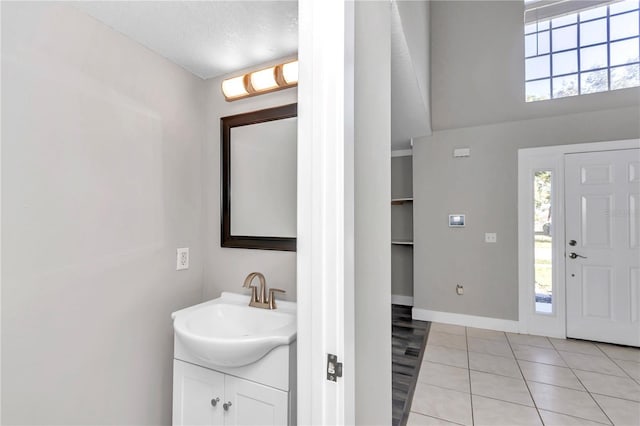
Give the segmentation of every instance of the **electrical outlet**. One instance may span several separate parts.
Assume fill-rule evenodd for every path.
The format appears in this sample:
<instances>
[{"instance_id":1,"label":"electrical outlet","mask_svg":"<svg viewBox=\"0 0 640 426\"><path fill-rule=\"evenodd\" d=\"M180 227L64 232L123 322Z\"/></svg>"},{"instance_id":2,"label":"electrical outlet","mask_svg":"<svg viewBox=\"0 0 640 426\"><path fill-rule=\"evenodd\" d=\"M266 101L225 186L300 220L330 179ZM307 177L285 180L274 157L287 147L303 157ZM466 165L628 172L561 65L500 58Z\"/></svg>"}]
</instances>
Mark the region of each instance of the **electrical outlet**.
<instances>
[{"instance_id":1,"label":"electrical outlet","mask_svg":"<svg viewBox=\"0 0 640 426\"><path fill-rule=\"evenodd\" d=\"M488 243L496 243L497 241L497 234L495 233L485 233L485 242Z\"/></svg>"},{"instance_id":2,"label":"electrical outlet","mask_svg":"<svg viewBox=\"0 0 640 426\"><path fill-rule=\"evenodd\" d=\"M461 285L457 285L456 288L456 293L459 295L463 295L464 293L464 287Z\"/></svg>"},{"instance_id":3,"label":"electrical outlet","mask_svg":"<svg viewBox=\"0 0 640 426\"><path fill-rule=\"evenodd\" d=\"M176 270L185 270L189 268L189 248L178 248L177 251L177 255Z\"/></svg>"}]
</instances>

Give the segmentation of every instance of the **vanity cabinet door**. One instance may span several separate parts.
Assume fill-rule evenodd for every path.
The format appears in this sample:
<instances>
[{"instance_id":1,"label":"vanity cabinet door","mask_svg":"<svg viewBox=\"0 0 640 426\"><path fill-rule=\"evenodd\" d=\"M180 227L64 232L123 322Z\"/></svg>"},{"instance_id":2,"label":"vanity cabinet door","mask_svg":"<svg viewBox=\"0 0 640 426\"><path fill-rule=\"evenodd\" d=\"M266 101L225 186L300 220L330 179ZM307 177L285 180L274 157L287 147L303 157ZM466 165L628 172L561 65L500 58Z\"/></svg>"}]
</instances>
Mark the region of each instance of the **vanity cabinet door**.
<instances>
[{"instance_id":1,"label":"vanity cabinet door","mask_svg":"<svg viewBox=\"0 0 640 426\"><path fill-rule=\"evenodd\" d=\"M232 402L225 414L225 426L286 426L288 422L288 393L274 388L246 380L226 375L225 380L225 403Z\"/></svg>"},{"instance_id":2,"label":"vanity cabinet door","mask_svg":"<svg viewBox=\"0 0 640 426\"><path fill-rule=\"evenodd\" d=\"M202 425L223 425L224 419L224 396L225 375L220 373L174 359L173 407L173 426Z\"/></svg>"}]
</instances>

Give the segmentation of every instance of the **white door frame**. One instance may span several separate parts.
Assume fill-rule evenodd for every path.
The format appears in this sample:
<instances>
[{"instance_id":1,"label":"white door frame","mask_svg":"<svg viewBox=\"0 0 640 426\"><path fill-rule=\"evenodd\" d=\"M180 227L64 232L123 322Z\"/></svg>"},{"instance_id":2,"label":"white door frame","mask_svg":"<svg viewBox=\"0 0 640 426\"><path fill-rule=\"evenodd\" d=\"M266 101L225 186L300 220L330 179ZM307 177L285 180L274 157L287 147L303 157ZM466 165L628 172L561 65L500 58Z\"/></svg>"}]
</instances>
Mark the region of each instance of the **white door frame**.
<instances>
[{"instance_id":1,"label":"white door frame","mask_svg":"<svg viewBox=\"0 0 640 426\"><path fill-rule=\"evenodd\" d=\"M299 51L298 126L297 211L297 293L298 315L297 397L298 423L302 425L355 424L354 253L354 44L355 25L354 2L345 0L300 0L299 5ZM343 377L334 382L326 380L327 353L336 354L344 366Z\"/></svg>"},{"instance_id":2,"label":"white door frame","mask_svg":"<svg viewBox=\"0 0 640 426\"><path fill-rule=\"evenodd\" d=\"M518 150L518 251L519 273L519 333L541 335L566 339L565 256L564 165L564 154L617 150L622 149L640 148L640 139L623 140L551 146L522 149ZM553 224L551 231L553 242L552 264L553 276L553 312L549 314L535 312L534 258L533 179L534 172L542 170L552 170L552 190Z\"/></svg>"}]
</instances>

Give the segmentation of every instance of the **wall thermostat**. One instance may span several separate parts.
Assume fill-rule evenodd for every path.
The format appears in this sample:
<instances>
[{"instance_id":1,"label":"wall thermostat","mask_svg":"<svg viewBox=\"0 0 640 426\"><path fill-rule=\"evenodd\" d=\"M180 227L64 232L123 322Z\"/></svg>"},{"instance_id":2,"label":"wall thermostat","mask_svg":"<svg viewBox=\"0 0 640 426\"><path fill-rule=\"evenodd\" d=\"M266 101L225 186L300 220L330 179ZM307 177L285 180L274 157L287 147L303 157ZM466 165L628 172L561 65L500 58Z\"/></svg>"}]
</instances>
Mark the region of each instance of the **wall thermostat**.
<instances>
[{"instance_id":1,"label":"wall thermostat","mask_svg":"<svg viewBox=\"0 0 640 426\"><path fill-rule=\"evenodd\" d=\"M449 227L464 227L465 225L465 215L463 214L450 214L449 217Z\"/></svg>"}]
</instances>

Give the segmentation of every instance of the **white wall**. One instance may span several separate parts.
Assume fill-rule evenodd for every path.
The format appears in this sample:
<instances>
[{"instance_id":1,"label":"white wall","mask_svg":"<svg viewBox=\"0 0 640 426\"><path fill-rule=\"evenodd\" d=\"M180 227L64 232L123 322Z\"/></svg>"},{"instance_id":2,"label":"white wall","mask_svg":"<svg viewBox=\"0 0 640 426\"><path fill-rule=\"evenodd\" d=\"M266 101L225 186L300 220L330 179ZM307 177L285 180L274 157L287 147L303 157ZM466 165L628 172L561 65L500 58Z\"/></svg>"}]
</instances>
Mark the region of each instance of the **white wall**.
<instances>
[{"instance_id":1,"label":"white wall","mask_svg":"<svg viewBox=\"0 0 640 426\"><path fill-rule=\"evenodd\" d=\"M390 4L383 2L356 2L355 9L355 140L354 154L355 158L354 188L355 192L355 267L356 407L356 425L389 425L391 421L391 321L390 209L391 187L390 140Z\"/></svg>"},{"instance_id":2,"label":"white wall","mask_svg":"<svg viewBox=\"0 0 640 426\"><path fill-rule=\"evenodd\" d=\"M171 416L172 311L201 301L203 265L201 148L204 136L203 81L70 6L58 3L2 3L2 360L2 424L170 424ZM175 272L176 247L191 247L190 270Z\"/></svg>"},{"instance_id":3,"label":"white wall","mask_svg":"<svg viewBox=\"0 0 640 426\"><path fill-rule=\"evenodd\" d=\"M297 89L294 88L226 103L220 89L223 77L206 81L204 86L206 119L206 132L202 160L203 177L204 229L203 235L206 255L204 274L204 287L203 294L205 300L215 298L223 291L243 292L242 285L245 278L248 274L255 271L261 272L266 276L268 286L286 290L286 294L280 297L287 300L296 300L296 252L227 248L220 247L220 180L221 176L220 147L220 119L226 116L289 104L297 102ZM282 60L264 64L265 67L283 62ZM252 69L261 68L260 64ZM232 76L241 74L241 70Z\"/></svg>"},{"instance_id":4,"label":"white wall","mask_svg":"<svg viewBox=\"0 0 640 426\"><path fill-rule=\"evenodd\" d=\"M640 137L640 90L636 88L612 92L524 104L524 77L522 2L436 2L432 4L432 104L434 135L414 141L414 302L416 308L513 320L518 319L517 246L517 149L527 147L635 138ZM467 227L460 229L448 229L447 215L451 213L467 213ZM471 147L471 158L454 159L451 154L455 147ZM497 232L497 244L484 244L484 232ZM456 296L455 284L465 285L465 296Z\"/></svg>"}]
</instances>

